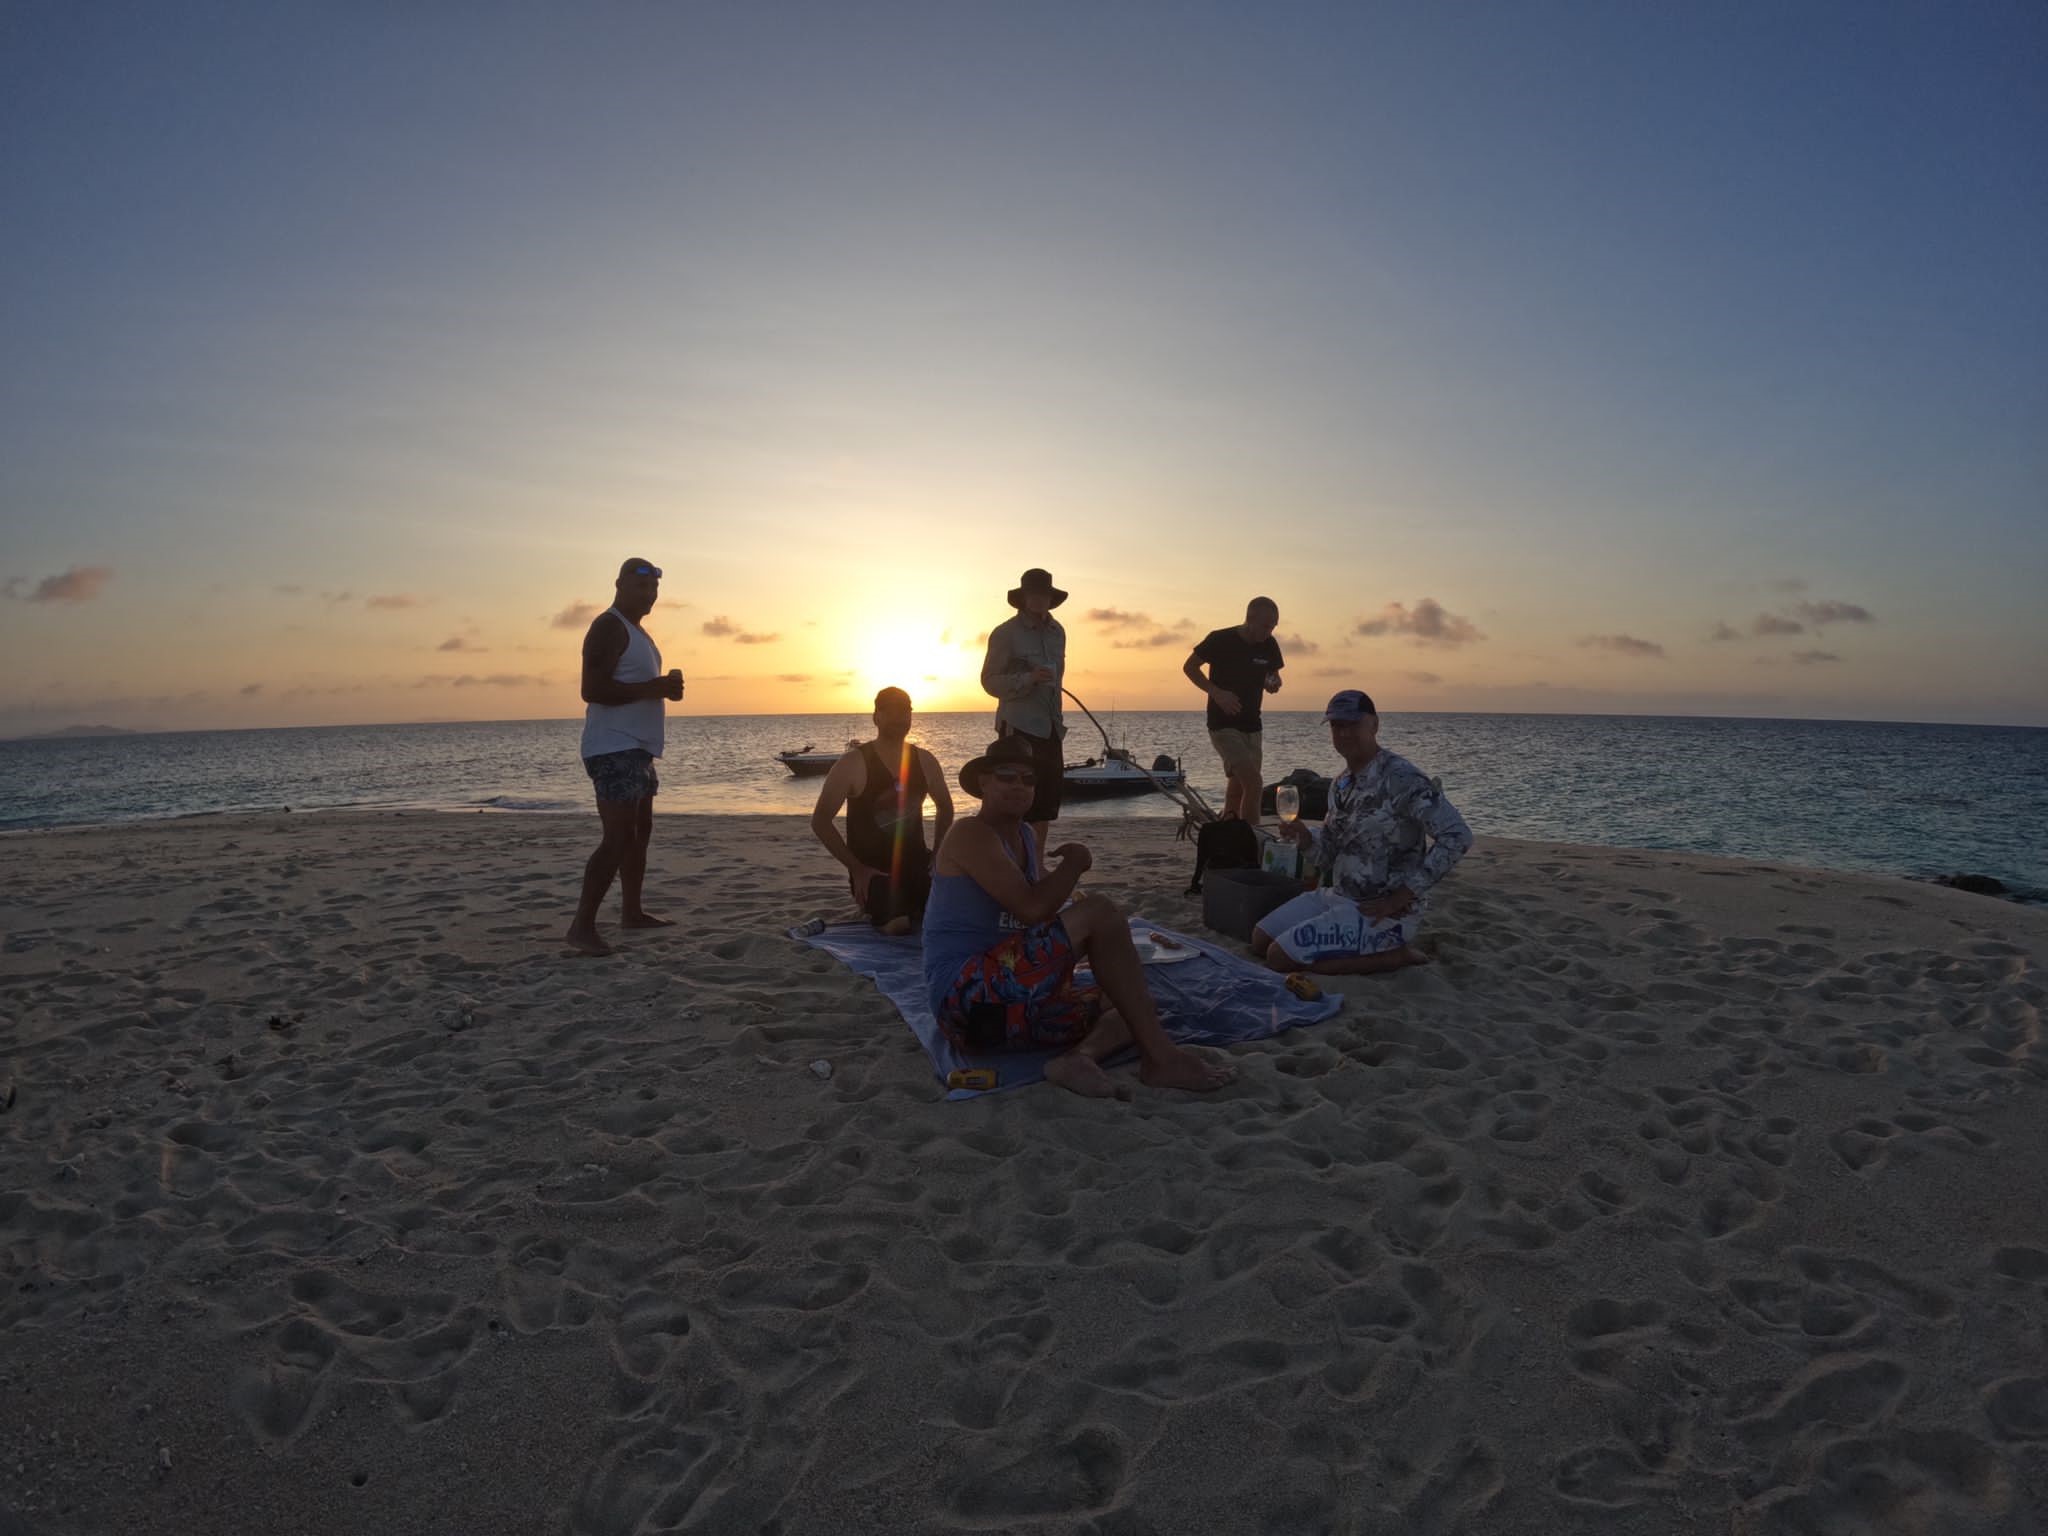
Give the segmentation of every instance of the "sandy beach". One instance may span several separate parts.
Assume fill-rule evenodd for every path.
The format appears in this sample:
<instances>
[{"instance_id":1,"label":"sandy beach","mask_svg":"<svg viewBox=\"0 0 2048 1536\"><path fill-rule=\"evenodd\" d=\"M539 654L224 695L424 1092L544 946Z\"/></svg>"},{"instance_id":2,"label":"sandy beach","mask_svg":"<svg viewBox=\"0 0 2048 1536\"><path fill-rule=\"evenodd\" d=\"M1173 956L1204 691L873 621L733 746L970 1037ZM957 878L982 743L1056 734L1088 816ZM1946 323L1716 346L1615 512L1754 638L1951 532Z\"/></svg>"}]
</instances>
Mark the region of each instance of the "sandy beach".
<instances>
[{"instance_id":1,"label":"sandy beach","mask_svg":"<svg viewBox=\"0 0 2048 1536\"><path fill-rule=\"evenodd\" d=\"M573 960L559 947L594 818L349 813L204 819L7 837L1 929L0 1220L0 1533L810 1533L1831 1532L2026 1533L2048 1529L2048 1053L2039 1041L2048 912L1903 881L1658 853L1485 839L1435 900L1425 969L1348 983L1337 1020L1233 1052L1240 1079L1211 1100L1143 1091L1127 1106L1037 1088L949 1104L908 1031L868 983L783 936L788 923L846 911L844 885L797 818L661 818L648 891L678 930L620 935L615 959ZM1098 889L1165 923L1201 931L1170 823L1090 823Z\"/></svg>"}]
</instances>

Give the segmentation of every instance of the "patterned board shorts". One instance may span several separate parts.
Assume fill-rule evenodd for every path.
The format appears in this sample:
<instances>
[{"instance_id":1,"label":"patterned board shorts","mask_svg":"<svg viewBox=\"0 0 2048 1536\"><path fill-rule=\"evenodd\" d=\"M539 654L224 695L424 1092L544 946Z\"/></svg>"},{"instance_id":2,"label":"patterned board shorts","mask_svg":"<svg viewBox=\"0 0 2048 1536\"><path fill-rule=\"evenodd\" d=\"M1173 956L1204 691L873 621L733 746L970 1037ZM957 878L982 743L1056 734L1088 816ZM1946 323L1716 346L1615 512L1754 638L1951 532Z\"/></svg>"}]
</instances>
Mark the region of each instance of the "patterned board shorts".
<instances>
[{"instance_id":1,"label":"patterned board shorts","mask_svg":"<svg viewBox=\"0 0 2048 1536\"><path fill-rule=\"evenodd\" d=\"M1397 918L1366 920L1354 900L1324 889L1299 895L1259 919L1256 927L1271 936L1274 945L1297 962L1309 963L1328 958L1365 956L1397 950L1413 942L1420 930L1424 909L1419 905Z\"/></svg>"},{"instance_id":2,"label":"patterned board shorts","mask_svg":"<svg viewBox=\"0 0 2048 1536\"><path fill-rule=\"evenodd\" d=\"M965 964L936 1015L942 1031L957 1048L973 1053L1071 1048L1085 1035L1102 1009L1100 989L1074 981L1077 953L1061 921L1056 919L1011 935Z\"/></svg>"},{"instance_id":3,"label":"patterned board shorts","mask_svg":"<svg viewBox=\"0 0 2048 1536\"><path fill-rule=\"evenodd\" d=\"M595 755L584 759L584 765L594 785L597 801L609 803L635 803L655 795L658 789L658 776L653 755L644 749L635 748Z\"/></svg>"}]
</instances>

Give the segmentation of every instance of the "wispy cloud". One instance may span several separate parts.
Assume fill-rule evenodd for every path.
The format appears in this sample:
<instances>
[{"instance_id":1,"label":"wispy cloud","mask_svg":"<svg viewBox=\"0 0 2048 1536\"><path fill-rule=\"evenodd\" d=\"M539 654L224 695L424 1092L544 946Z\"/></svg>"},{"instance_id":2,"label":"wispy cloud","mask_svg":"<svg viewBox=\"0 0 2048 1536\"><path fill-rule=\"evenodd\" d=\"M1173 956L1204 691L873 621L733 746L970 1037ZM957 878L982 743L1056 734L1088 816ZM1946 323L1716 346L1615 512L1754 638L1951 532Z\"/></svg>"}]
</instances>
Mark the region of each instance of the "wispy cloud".
<instances>
[{"instance_id":1,"label":"wispy cloud","mask_svg":"<svg viewBox=\"0 0 2048 1536\"><path fill-rule=\"evenodd\" d=\"M772 643L780 639L779 633L759 633L746 631L740 624L723 614L719 614L701 624L700 629L705 636L715 638L732 638L739 644L755 645Z\"/></svg>"},{"instance_id":2,"label":"wispy cloud","mask_svg":"<svg viewBox=\"0 0 2048 1536\"><path fill-rule=\"evenodd\" d=\"M1791 659L1796 663L1803 665L1838 663L1843 659L1837 654L1823 650L1816 649L1794 652Z\"/></svg>"},{"instance_id":3,"label":"wispy cloud","mask_svg":"<svg viewBox=\"0 0 2048 1536\"><path fill-rule=\"evenodd\" d=\"M1424 644L1454 647L1486 638L1469 620L1449 612L1435 598L1423 597L1411 608L1400 602L1389 602L1377 617L1361 620L1355 625L1354 633L1361 636L1407 635Z\"/></svg>"},{"instance_id":4,"label":"wispy cloud","mask_svg":"<svg viewBox=\"0 0 2048 1536\"><path fill-rule=\"evenodd\" d=\"M440 652L459 652L478 653L487 649L473 643L469 638L461 635L454 635L441 642L435 649Z\"/></svg>"},{"instance_id":5,"label":"wispy cloud","mask_svg":"<svg viewBox=\"0 0 2048 1536\"><path fill-rule=\"evenodd\" d=\"M1798 603L1796 611L1810 624L1818 628L1841 623L1872 623L1876 621L1870 610L1858 604L1836 601L1817 601Z\"/></svg>"},{"instance_id":6,"label":"wispy cloud","mask_svg":"<svg viewBox=\"0 0 2048 1536\"><path fill-rule=\"evenodd\" d=\"M263 691L265 685L261 682L252 682L241 687L238 691L241 697L254 697Z\"/></svg>"},{"instance_id":7,"label":"wispy cloud","mask_svg":"<svg viewBox=\"0 0 2048 1536\"><path fill-rule=\"evenodd\" d=\"M596 604L587 602L571 602L549 620L550 627L568 630L585 628L602 610Z\"/></svg>"},{"instance_id":8,"label":"wispy cloud","mask_svg":"<svg viewBox=\"0 0 2048 1536\"><path fill-rule=\"evenodd\" d=\"M1736 629L1725 621L1717 620L1713 630L1708 637L1711 641L1722 642L1739 640L1743 638L1742 632Z\"/></svg>"},{"instance_id":9,"label":"wispy cloud","mask_svg":"<svg viewBox=\"0 0 2048 1536\"><path fill-rule=\"evenodd\" d=\"M1789 594L1797 594L1807 590L1810 583L1803 578L1792 577L1776 579L1765 584L1769 589Z\"/></svg>"},{"instance_id":10,"label":"wispy cloud","mask_svg":"<svg viewBox=\"0 0 2048 1536\"><path fill-rule=\"evenodd\" d=\"M1090 622L1110 628L1141 627L1153 626L1155 622L1148 614L1111 607L1097 607L1087 611L1085 618Z\"/></svg>"},{"instance_id":11,"label":"wispy cloud","mask_svg":"<svg viewBox=\"0 0 2048 1536\"><path fill-rule=\"evenodd\" d=\"M1434 686L1442 683L1443 679L1433 672L1416 670L1403 673L1404 677L1408 680L1424 686Z\"/></svg>"},{"instance_id":12,"label":"wispy cloud","mask_svg":"<svg viewBox=\"0 0 2048 1536\"><path fill-rule=\"evenodd\" d=\"M812 681L812 675L807 673L783 673L776 675L776 681L787 684L803 684Z\"/></svg>"},{"instance_id":13,"label":"wispy cloud","mask_svg":"<svg viewBox=\"0 0 2048 1536\"><path fill-rule=\"evenodd\" d=\"M1119 649L1146 649L1173 646L1185 643L1184 634L1162 629L1140 638L1112 640L1112 647Z\"/></svg>"},{"instance_id":14,"label":"wispy cloud","mask_svg":"<svg viewBox=\"0 0 2048 1536\"><path fill-rule=\"evenodd\" d=\"M421 688L437 686L460 688L486 687L493 688L511 688L549 685L550 679L531 674L497 673L481 675L466 673L452 676L441 674L422 677L414 686Z\"/></svg>"},{"instance_id":15,"label":"wispy cloud","mask_svg":"<svg viewBox=\"0 0 2048 1536\"><path fill-rule=\"evenodd\" d=\"M777 632L761 633L741 632L732 637L736 643L749 646L770 644L778 642L782 636Z\"/></svg>"},{"instance_id":16,"label":"wispy cloud","mask_svg":"<svg viewBox=\"0 0 2048 1536\"><path fill-rule=\"evenodd\" d=\"M1659 643L1622 633L1583 637L1578 643L1581 647L1601 650L1625 656L1649 658L1664 658L1666 654L1664 647Z\"/></svg>"},{"instance_id":17,"label":"wispy cloud","mask_svg":"<svg viewBox=\"0 0 2048 1536\"><path fill-rule=\"evenodd\" d=\"M32 582L19 578L13 579L0 586L0 592L9 598L34 603L79 603L95 599L115 574L112 568L103 566L79 566Z\"/></svg>"},{"instance_id":18,"label":"wispy cloud","mask_svg":"<svg viewBox=\"0 0 2048 1536\"><path fill-rule=\"evenodd\" d=\"M1283 654L1306 657L1320 654L1322 649L1320 645L1298 634L1281 637Z\"/></svg>"},{"instance_id":19,"label":"wispy cloud","mask_svg":"<svg viewBox=\"0 0 2048 1536\"><path fill-rule=\"evenodd\" d=\"M1805 633L1805 626L1796 619L1781 614L1760 614L1752 621L1751 634L1761 637L1782 636L1801 634Z\"/></svg>"},{"instance_id":20,"label":"wispy cloud","mask_svg":"<svg viewBox=\"0 0 2048 1536\"><path fill-rule=\"evenodd\" d=\"M421 605L427 600L412 594L397 593L372 595L365 599L365 605L368 609L383 611L398 611L410 609Z\"/></svg>"}]
</instances>

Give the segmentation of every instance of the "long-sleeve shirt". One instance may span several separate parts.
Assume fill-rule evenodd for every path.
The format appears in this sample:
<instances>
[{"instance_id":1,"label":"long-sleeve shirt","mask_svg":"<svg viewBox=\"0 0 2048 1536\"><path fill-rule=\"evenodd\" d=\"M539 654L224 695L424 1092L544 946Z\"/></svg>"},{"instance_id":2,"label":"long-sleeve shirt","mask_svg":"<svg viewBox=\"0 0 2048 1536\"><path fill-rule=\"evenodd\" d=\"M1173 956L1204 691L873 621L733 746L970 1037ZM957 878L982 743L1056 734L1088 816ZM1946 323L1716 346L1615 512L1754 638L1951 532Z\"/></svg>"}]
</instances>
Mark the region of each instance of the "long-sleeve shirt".
<instances>
[{"instance_id":1,"label":"long-sleeve shirt","mask_svg":"<svg viewBox=\"0 0 2048 1536\"><path fill-rule=\"evenodd\" d=\"M1315 856L1326 884L1352 900L1371 900L1400 885L1409 888L1420 902L1472 846L1473 835L1459 812L1443 795L1439 785L1404 758L1383 748L1360 770L1339 775L1331 785L1329 813L1316 837Z\"/></svg>"},{"instance_id":2,"label":"long-sleeve shirt","mask_svg":"<svg viewBox=\"0 0 2048 1536\"><path fill-rule=\"evenodd\" d=\"M998 700L997 717L998 724L1040 738L1059 738L1065 735L1061 690L1067 641L1063 627L1049 615L1034 628L1021 613L991 630L981 676L983 690ZM1030 672L1040 665L1049 668L1055 674L1050 682L1032 682Z\"/></svg>"}]
</instances>

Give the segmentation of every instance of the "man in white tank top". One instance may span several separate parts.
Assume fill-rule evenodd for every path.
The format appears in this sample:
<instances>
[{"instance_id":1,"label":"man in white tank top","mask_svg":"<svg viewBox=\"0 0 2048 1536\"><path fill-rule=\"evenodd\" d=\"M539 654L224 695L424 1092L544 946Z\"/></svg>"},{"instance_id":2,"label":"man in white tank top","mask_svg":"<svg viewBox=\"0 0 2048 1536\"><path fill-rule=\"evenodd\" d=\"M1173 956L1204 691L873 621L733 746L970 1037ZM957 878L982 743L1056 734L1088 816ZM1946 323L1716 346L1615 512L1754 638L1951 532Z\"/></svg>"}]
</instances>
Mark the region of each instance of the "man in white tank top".
<instances>
[{"instance_id":1,"label":"man in white tank top","mask_svg":"<svg viewBox=\"0 0 2048 1536\"><path fill-rule=\"evenodd\" d=\"M641 901L658 775L653 762L663 753L665 701L682 699L685 685L679 668L663 673L660 651L640 624L657 600L661 570L642 559L625 560L617 577L615 606L594 618L582 644L581 693L587 708L580 753L594 786L603 838L586 865L579 904L566 941L573 949L595 956L613 953L596 929L597 912L616 876L622 895L623 928L671 927L671 921L648 913Z\"/></svg>"}]
</instances>

